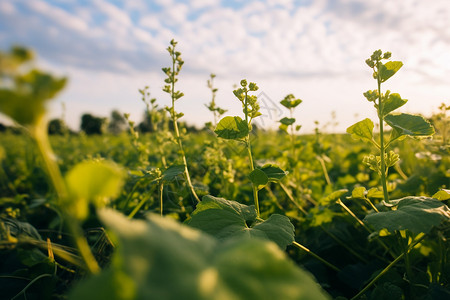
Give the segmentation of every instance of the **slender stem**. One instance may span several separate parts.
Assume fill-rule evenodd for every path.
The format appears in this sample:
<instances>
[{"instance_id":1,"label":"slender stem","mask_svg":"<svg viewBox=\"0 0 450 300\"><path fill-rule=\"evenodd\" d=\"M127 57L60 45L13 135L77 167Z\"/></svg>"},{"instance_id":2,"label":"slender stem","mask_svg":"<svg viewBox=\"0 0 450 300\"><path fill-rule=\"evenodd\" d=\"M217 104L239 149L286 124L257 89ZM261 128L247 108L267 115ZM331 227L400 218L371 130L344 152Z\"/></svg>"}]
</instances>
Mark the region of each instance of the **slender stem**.
<instances>
[{"instance_id":1,"label":"slender stem","mask_svg":"<svg viewBox=\"0 0 450 300\"><path fill-rule=\"evenodd\" d=\"M258 191L256 186L252 183L253 196L256 210L257 214L257 218L258 217L260 216L260 212L258 195ZM247 138L246 145L248 153L250 164L250 166L251 172L254 171L254 166L251 149L250 138L248 134Z\"/></svg>"},{"instance_id":2,"label":"slender stem","mask_svg":"<svg viewBox=\"0 0 450 300\"><path fill-rule=\"evenodd\" d=\"M409 246L406 250L406 251L401 254L384 269L371 281L356 295L352 298L351 299L351 300L355 300L361 296L374 284L385 274L399 261L403 258L404 255L408 252L416 245L423 240L426 235L424 235L416 241L409 245Z\"/></svg>"},{"instance_id":3,"label":"slender stem","mask_svg":"<svg viewBox=\"0 0 450 300\"><path fill-rule=\"evenodd\" d=\"M371 206L374 211L378 213L379 211L369 198L364 198L365 201Z\"/></svg>"},{"instance_id":4,"label":"slender stem","mask_svg":"<svg viewBox=\"0 0 450 300\"><path fill-rule=\"evenodd\" d=\"M57 163L54 159L54 155L48 139L46 128L46 123L44 119L41 119L31 130L32 137L35 139L46 169L58 197L58 205L64 210L64 205L62 205L67 198L67 193L65 185ZM67 221L68 229L72 234L76 245L86 265L87 270L91 273L95 274L100 272L100 268L92 253L87 241L77 220L70 216L69 213L64 211L64 217Z\"/></svg>"},{"instance_id":5,"label":"slender stem","mask_svg":"<svg viewBox=\"0 0 450 300\"><path fill-rule=\"evenodd\" d=\"M163 186L162 182L159 182L159 190L160 206L160 213L162 217L163 215L163 192L164 184Z\"/></svg>"},{"instance_id":6,"label":"slender stem","mask_svg":"<svg viewBox=\"0 0 450 300\"><path fill-rule=\"evenodd\" d=\"M313 252L311 250L295 241L294 240L293 245L302 250L306 252L310 255L317 259L332 269L338 272L340 271L340 269L334 265L322 258Z\"/></svg>"},{"instance_id":7,"label":"slender stem","mask_svg":"<svg viewBox=\"0 0 450 300\"><path fill-rule=\"evenodd\" d=\"M294 124L291 124L290 126L291 134L292 152L292 159L294 159L294 161L296 157L295 144L295 139ZM293 108L290 108L290 117L292 120L293 116Z\"/></svg>"},{"instance_id":8,"label":"slender stem","mask_svg":"<svg viewBox=\"0 0 450 300\"><path fill-rule=\"evenodd\" d=\"M282 189L285 193L290 201L305 215L307 215L308 214L306 210L301 206L297 203L287 188L282 182L279 182L279 184Z\"/></svg>"},{"instance_id":9,"label":"slender stem","mask_svg":"<svg viewBox=\"0 0 450 300\"><path fill-rule=\"evenodd\" d=\"M372 232L352 211L339 199L337 202L340 206L356 220L370 235ZM392 252L386 244L381 240L377 238L378 243L387 251L394 257L395 257Z\"/></svg>"},{"instance_id":10,"label":"slender stem","mask_svg":"<svg viewBox=\"0 0 450 300\"><path fill-rule=\"evenodd\" d=\"M383 107L381 89L381 81L379 69L381 62L377 62L377 71L378 99L378 115L379 119L380 137L380 148L381 170L381 181L383 189L384 196L384 200L389 203L389 196L387 188L387 184L386 180L387 172L385 162L385 156L384 133L384 124L383 111L382 109Z\"/></svg>"},{"instance_id":11,"label":"slender stem","mask_svg":"<svg viewBox=\"0 0 450 300\"><path fill-rule=\"evenodd\" d=\"M171 54L172 58L172 72L171 88L172 108L171 112L172 114L172 118L175 135L182 159L183 163L185 167L184 175L191 193L198 203L200 200L196 193L191 181L189 171L187 166L187 162L180 135L177 122L177 118L175 110L175 88L176 60L173 54ZM174 46L173 52L175 51Z\"/></svg>"},{"instance_id":12,"label":"slender stem","mask_svg":"<svg viewBox=\"0 0 450 300\"><path fill-rule=\"evenodd\" d=\"M325 163L325 162L321 156L319 155L316 156L316 157L320 163L324 174L325 180L326 178L327 185L332 186L331 180L330 180L327 169Z\"/></svg>"}]
</instances>

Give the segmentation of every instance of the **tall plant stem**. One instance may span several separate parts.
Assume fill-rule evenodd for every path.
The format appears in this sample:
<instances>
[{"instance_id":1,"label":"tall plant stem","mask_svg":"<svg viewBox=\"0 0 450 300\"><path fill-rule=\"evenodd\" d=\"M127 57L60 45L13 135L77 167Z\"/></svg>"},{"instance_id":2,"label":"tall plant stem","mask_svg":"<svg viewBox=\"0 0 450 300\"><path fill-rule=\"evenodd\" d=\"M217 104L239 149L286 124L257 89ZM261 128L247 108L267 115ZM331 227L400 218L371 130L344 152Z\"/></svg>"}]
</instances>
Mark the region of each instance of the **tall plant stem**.
<instances>
[{"instance_id":1,"label":"tall plant stem","mask_svg":"<svg viewBox=\"0 0 450 300\"><path fill-rule=\"evenodd\" d=\"M192 184L187 164L186 156L183 147L179 131L177 122L177 118L175 110L175 75L176 61L174 57L172 57L172 63L173 79L171 83L172 110L171 111L173 124L175 135L184 166L185 168L184 172L187 183L191 193L198 203L200 200L196 193L194 188Z\"/></svg>"},{"instance_id":2,"label":"tall plant stem","mask_svg":"<svg viewBox=\"0 0 450 300\"><path fill-rule=\"evenodd\" d=\"M352 298L351 299L351 300L355 300L359 298L361 296L374 284L385 274L399 261L416 245L423 240L426 235L424 235L414 242L410 244L406 251L401 254L384 269L371 281L356 295Z\"/></svg>"},{"instance_id":3,"label":"tall plant stem","mask_svg":"<svg viewBox=\"0 0 450 300\"><path fill-rule=\"evenodd\" d=\"M381 180L384 196L384 200L389 203L389 194L388 194L386 178L387 173L385 161L385 153L384 132L384 128L383 107L381 91L381 80L379 72L379 66L382 62L378 62L377 70L378 69L377 75L378 93L378 115L379 119L380 137L380 148L381 170Z\"/></svg>"},{"instance_id":4,"label":"tall plant stem","mask_svg":"<svg viewBox=\"0 0 450 300\"><path fill-rule=\"evenodd\" d=\"M260 217L259 201L258 196L258 191L256 186L252 183L253 196L256 210L257 214L257 217ZM246 146L247 148L249 159L250 166L251 172L254 171L254 166L251 149L250 138L251 137L247 136Z\"/></svg>"},{"instance_id":5,"label":"tall plant stem","mask_svg":"<svg viewBox=\"0 0 450 300\"><path fill-rule=\"evenodd\" d=\"M159 192L160 208L160 215L163 216L163 190L164 186L162 182L159 182Z\"/></svg>"},{"instance_id":6,"label":"tall plant stem","mask_svg":"<svg viewBox=\"0 0 450 300\"><path fill-rule=\"evenodd\" d=\"M58 166L54 159L54 155L48 139L46 128L47 128L45 120L41 119L31 130L31 136L35 139L40 154L43 159L45 168L49 176L58 198L57 203L62 210L69 230L73 236L75 244L85 264L88 271L95 274L100 272L100 268L96 260L93 255L81 228L77 221L64 210L63 202L67 199L67 191L61 174Z\"/></svg>"},{"instance_id":7,"label":"tall plant stem","mask_svg":"<svg viewBox=\"0 0 450 300\"><path fill-rule=\"evenodd\" d=\"M310 255L317 259L332 269L338 272L340 271L340 269L334 265L322 258L313 252L311 250L295 241L294 240L293 245L302 250L306 252Z\"/></svg>"}]
</instances>

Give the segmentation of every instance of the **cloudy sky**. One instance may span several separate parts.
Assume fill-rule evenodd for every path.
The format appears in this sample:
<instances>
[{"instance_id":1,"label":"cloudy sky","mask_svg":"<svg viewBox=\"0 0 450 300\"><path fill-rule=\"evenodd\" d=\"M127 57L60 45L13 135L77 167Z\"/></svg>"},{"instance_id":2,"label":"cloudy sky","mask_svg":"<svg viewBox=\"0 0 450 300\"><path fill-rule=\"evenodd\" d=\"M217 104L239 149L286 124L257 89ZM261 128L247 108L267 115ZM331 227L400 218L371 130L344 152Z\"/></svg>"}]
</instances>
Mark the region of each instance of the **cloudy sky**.
<instances>
[{"instance_id":1,"label":"cloudy sky","mask_svg":"<svg viewBox=\"0 0 450 300\"><path fill-rule=\"evenodd\" d=\"M217 103L232 115L242 115L240 104L232 95L233 85L245 78L256 83L260 86L262 113L259 124L266 128L288 114L278 104L289 92L303 100L295 115L304 132L311 132L317 119L322 126L333 121L332 112L336 117L337 127L328 127L328 130L343 130L361 118L375 117L372 106L361 94L367 90L376 88L376 82L371 78L372 72L363 62L377 49L393 52L392 59L403 61L404 67L386 83L384 88L398 93L409 101L400 111L430 115L443 102L450 103L450 6L448 0L300 0L232 1L196 0L192 1L160 0L151 1L137 0L118 1L90 0L75 1L71 0L1 0L0 5L0 49L6 51L13 43L31 47L37 54L39 66L59 75L68 77L70 82L65 91L51 104L51 117L59 117L62 113L62 102L66 108L66 121L74 128L78 128L81 114L87 112L107 117L112 109L128 112L137 122L141 119L145 107L137 90L148 85L152 96L157 98L160 106L169 105L169 96L161 91L164 78L161 68L171 64L166 49L172 37L179 42L178 47L185 61L178 86L186 95L176 103L178 111L183 111L187 122L200 126L213 117L204 104L210 101L210 93L206 85L210 73L216 73L215 85L219 89Z\"/></svg>"}]
</instances>

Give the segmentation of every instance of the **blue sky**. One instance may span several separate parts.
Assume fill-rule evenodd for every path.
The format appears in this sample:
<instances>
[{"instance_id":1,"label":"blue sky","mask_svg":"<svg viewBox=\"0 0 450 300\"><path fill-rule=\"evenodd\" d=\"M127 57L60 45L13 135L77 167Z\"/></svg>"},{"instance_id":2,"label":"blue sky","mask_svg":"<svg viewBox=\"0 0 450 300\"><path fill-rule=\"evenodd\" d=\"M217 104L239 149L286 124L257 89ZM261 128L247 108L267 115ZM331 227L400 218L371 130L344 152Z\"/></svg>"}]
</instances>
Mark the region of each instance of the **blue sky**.
<instances>
[{"instance_id":1,"label":"blue sky","mask_svg":"<svg viewBox=\"0 0 450 300\"><path fill-rule=\"evenodd\" d=\"M265 102L260 125L269 128L288 113L277 105L285 95L292 93L303 100L295 115L304 132L312 132L316 119L322 125L332 122L331 114L335 111L337 127L327 129L343 131L354 122L366 117L375 117L371 104L364 99L361 93L376 87L370 70L363 61L377 49L393 52L393 59L403 61L404 67L384 86L409 100L401 111L430 115L443 102L448 104L450 95L450 7L447 0L416 1L412 0L307 0L225 1L203 0L185 1L165 0L145 1L141 0L115 1L98 0L88 1L1 0L0 5L0 48L5 51L13 44L25 45L35 50L38 57L37 65L69 78L69 86L51 105L50 117L59 117L62 113L61 102L66 106L65 118L72 128L78 128L81 114L87 112L107 117L112 109L130 113L133 119L140 121L145 107L137 90L148 85L152 94L161 106L169 104L169 96L161 91L164 78L161 68L171 64L166 49L172 37L179 42L178 47L185 62L179 81L179 88L186 94L177 104L177 110L185 113L184 120L199 126L213 118L204 105L210 101L210 93L206 85L210 73L216 73L217 101L233 115L241 115L240 103L232 96L233 85L244 78L258 83Z\"/></svg>"}]
</instances>

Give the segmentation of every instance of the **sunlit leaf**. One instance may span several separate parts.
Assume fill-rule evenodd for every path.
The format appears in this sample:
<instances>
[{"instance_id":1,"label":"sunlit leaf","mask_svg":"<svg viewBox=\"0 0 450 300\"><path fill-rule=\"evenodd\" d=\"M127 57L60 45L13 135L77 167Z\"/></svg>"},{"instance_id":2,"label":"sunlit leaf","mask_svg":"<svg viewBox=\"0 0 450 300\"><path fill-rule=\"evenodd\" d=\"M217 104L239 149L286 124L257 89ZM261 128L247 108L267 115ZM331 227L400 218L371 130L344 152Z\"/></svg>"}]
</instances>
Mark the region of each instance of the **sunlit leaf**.
<instances>
[{"instance_id":1,"label":"sunlit leaf","mask_svg":"<svg viewBox=\"0 0 450 300\"><path fill-rule=\"evenodd\" d=\"M46 102L54 97L59 92L63 89L66 83L66 78L56 78L46 73L37 70L33 70L28 73L15 78L16 85L11 88L6 89L4 88L0 89L0 112L6 115L20 124L26 126L36 124L39 119L46 113Z\"/></svg>"},{"instance_id":2,"label":"sunlit leaf","mask_svg":"<svg viewBox=\"0 0 450 300\"><path fill-rule=\"evenodd\" d=\"M369 141L372 140L373 136L373 131L374 125L372 121L370 119L366 118L367 119L362 120L347 128L347 133L351 134L352 138L357 140L360 139L365 141Z\"/></svg>"},{"instance_id":3,"label":"sunlit leaf","mask_svg":"<svg viewBox=\"0 0 450 300\"><path fill-rule=\"evenodd\" d=\"M296 266L274 243L259 239L233 239L221 241L192 228L177 223L172 219L151 215L145 220L130 220L116 211L106 210L100 213L100 217L113 236L117 237L117 248L114 254L111 265L98 275L90 277L76 286L69 296L69 300L82 299L137 300L156 299L179 300L264 299L284 299L288 300L301 299L329 299L328 295L322 291L311 275Z\"/></svg>"},{"instance_id":4,"label":"sunlit leaf","mask_svg":"<svg viewBox=\"0 0 450 300\"><path fill-rule=\"evenodd\" d=\"M450 190L446 189L442 189L436 193L431 197L437 199L441 201L448 200L450 199Z\"/></svg>"},{"instance_id":5,"label":"sunlit leaf","mask_svg":"<svg viewBox=\"0 0 450 300\"><path fill-rule=\"evenodd\" d=\"M364 221L371 225L377 230L386 229L391 232L398 230L408 230L416 234L421 233L429 233L432 228L441 224L441 223L450 219L450 209L442 202L433 198L421 197L406 197L398 200L392 200L391 203L395 205L395 210L370 214L365 217Z\"/></svg>"},{"instance_id":6,"label":"sunlit leaf","mask_svg":"<svg viewBox=\"0 0 450 300\"><path fill-rule=\"evenodd\" d=\"M380 64L379 70L378 70L380 75L381 81L382 82L384 82L394 75L403 65L404 64L400 61L390 61L385 64Z\"/></svg>"},{"instance_id":7,"label":"sunlit leaf","mask_svg":"<svg viewBox=\"0 0 450 300\"><path fill-rule=\"evenodd\" d=\"M85 161L78 164L67 173L65 178L69 194L69 198L65 204L71 213L80 219L84 219L87 215L89 201L98 207L102 207L106 205L108 200L117 196L121 191L124 181L124 174L123 170L111 162L105 161Z\"/></svg>"},{"instance_id":8,"label":"sunlit leaf","mask_svg":"<svg viewBox=\"0 0 450 300\"><path fill-rule=\"evenodd\" d=\"M348 190L346 189L341 189L333 192L327 196L319 200L319 203L322 205L327 205L338 200L341 197L347 193L348 193Z\"/></svg>"},{"instance_id":9,"label":"sunlit leaf","mask_svg":"<svg viewBox=\"0 0 450 300\"><path fill-rule=\"evenodd\" d=\"M384 120L395 130L395 133L391 135L395 138L405 135L415 137L424 137L433 135L435 132L433 126L425 119L421 116L406 114L402 113L400 114L390 114L386 116Z\"/></svg>"},{"instance_id":10,"label":"sunlit leaf","mask_svg":"<svg viewBox=\"0 0 450 300\"><path fill-rule=\"evenodd\" d=\"M264 221L257 221L256 216L256 211L253 205L249 206L237 202L211 196L203 196L202 202L198 204L190 219L186 221L188 225L202 230L220 239L226 239L232 237L240 236L262 238L271 240L278 244L283 249L294 241L294 228L287 217L280 215L274 214L268 219Z\"/></svg>"},{"instance_id":11,"label":"sunlit leaf","mask_svg":"<svg viewBox=\"0 0 450 300\"><path fill-rule=\"evenodd\" d=\"M404 105L408 100L404 99L402 99L400 95L396 93L391 93L393 94L389 94L388 98L383 101L382 109L382 113L383 117L387 115L391 112L400 107Z\"/></svg>"},{"instance_id":12,"label":"sunlit leaf","mask_svg":"<svg viewBox=\"0 0 450 300\"><path fill-rule=\"evenodd\" d=\"M238 139L248 136L249 132L248 124L238 116L227 116L220 120L216 127L214 132L220 137L226 139Z\"/></svg>"}]
</instances>

